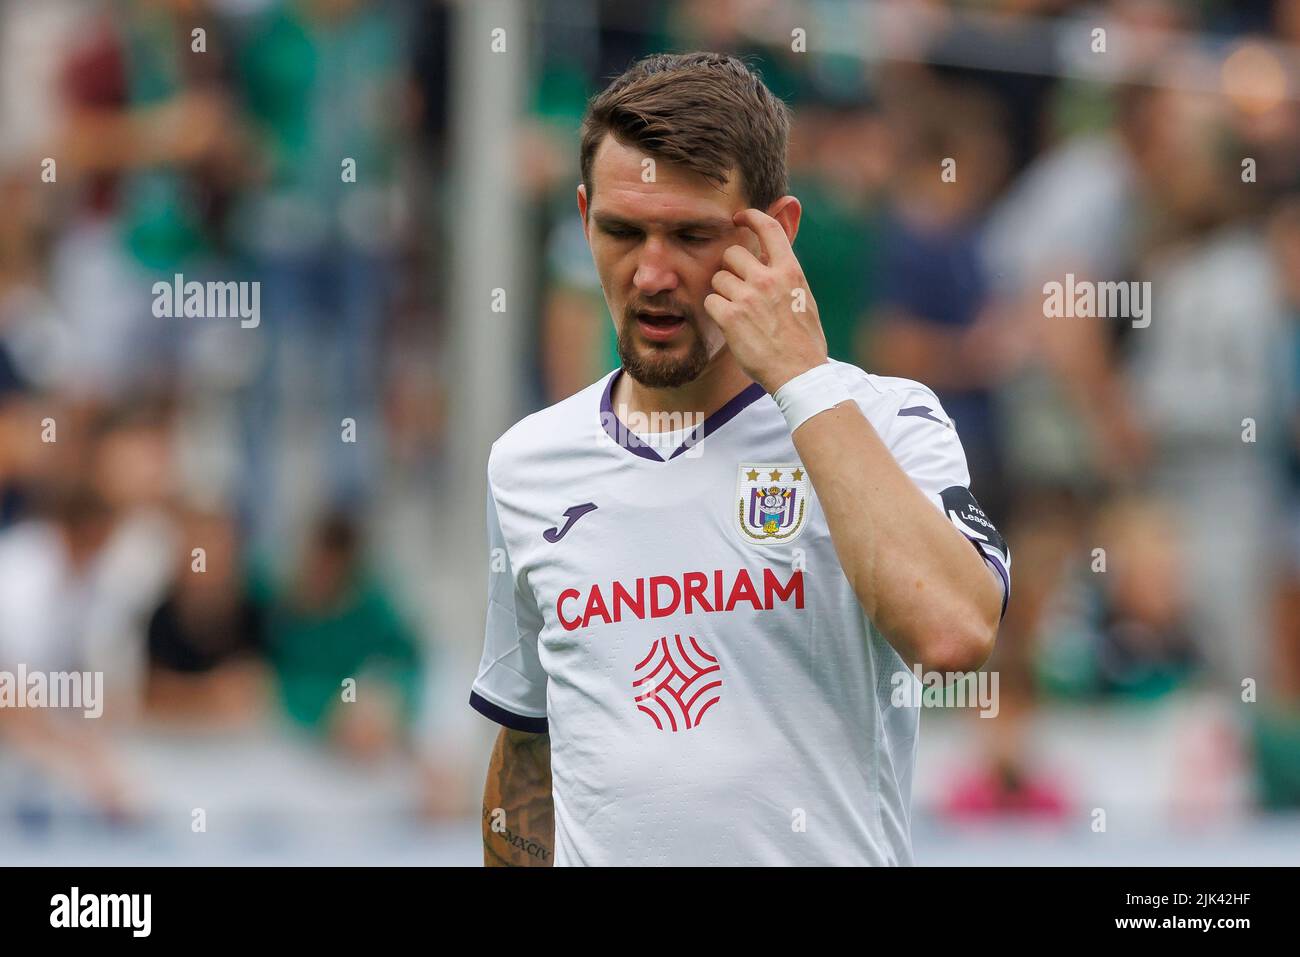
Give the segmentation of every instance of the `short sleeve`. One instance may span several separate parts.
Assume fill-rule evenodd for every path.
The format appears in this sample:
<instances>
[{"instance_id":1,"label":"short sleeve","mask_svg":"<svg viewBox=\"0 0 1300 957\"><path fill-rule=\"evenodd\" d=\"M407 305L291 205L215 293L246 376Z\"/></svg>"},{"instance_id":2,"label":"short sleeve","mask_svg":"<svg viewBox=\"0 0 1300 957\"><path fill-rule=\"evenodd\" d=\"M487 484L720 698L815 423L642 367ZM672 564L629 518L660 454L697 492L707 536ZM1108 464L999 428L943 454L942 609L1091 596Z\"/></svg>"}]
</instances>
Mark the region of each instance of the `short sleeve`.
<instances>
[{"instance_id":1,"label":"short sleeve","mask_svg":"<svg viewBox=\"0 0 1300 957\"><path fill-rule=\"evenodd\" d=\"M1010 553L1007 544L976 500L969 487L970 479L964 451L954 425L932 392L921 386L904 393L888 432L888 445L897 462L935 505L972 544L997 575L1003 587L1002 613L1004 616L1010 592Z\"/></svg>"},{"instance_id":2,"label":"short sleeve","mask_svg":"<svg viewBox=\"0 0 1300 957\"><path fill-rule=\"evenodd\" d=\"M547 676L540 663L537 646L542 619L531 594L516 581L499 521L494 495L489 484L487 499L487 531L489 550L488 594L484 648L477 676L472 686L470 705L489 719L514 730L539 733L548 732L546 709Z\"/></svg>"}]
</instances>

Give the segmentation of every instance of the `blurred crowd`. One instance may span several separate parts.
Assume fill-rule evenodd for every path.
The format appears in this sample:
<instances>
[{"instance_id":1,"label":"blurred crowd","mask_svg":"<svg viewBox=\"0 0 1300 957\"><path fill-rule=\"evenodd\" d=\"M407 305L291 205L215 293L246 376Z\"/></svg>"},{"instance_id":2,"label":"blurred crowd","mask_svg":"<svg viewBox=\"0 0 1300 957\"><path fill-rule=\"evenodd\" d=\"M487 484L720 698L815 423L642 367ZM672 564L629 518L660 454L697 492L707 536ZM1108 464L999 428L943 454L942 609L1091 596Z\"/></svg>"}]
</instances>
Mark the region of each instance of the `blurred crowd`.
<instances>
[{"instance_id":1,"label":"blurred crowd","mask_svg":"<svg viewBox=\"0 0 1300 957\"><path fill-rule=\"evenodd\" d=\"M1060 809L1068 797L1037 772L1026 733L1056 701L1151 701L1194 687L1240 702L1264 806L1300 803L1300 0L1172 0L831 3L746 0L657 3L530 0L527 105L513 148L529 210L515 239L528 257L530 337L518 368L532 407L571 395L617 364L613 334L575 209L578 125L587 99L636 57L660 50L717 49L746 55L792 109L791 188L806 210L796 245L835 358L933 386L962 435L975 493L1013 548L1013 596L991 667L1001 673L1001 719L979 723L986 752L952 788L953 813ZM0 667L103 670L112 721L225 728L277 720L358 761L410 750L442 641L415 568L395 571L385 557L425 531L387 520L398 500L433 501L445 470L448 208L452 4L395 0L0 0ZM0 711L0 764L11 746L76 776L106 808L117 800L111 757L80 724ZM260 281L262 321L254 330L228 318L158 318L151 287L180 274L188 281ZM1075 280L1151 282L1151 322L1045 315L1043 285Z\"/></svg>"},{"instance_id":2,"label":"blurred crowd","mask_svg":"<svg viewBox=\"0 0 1300 957\"><path fill-rule=\"evenodd\" d=\"M412 754L438 638L428 610L386 568L375 530L387 493L410 478L418 495L432 491L440 436L435 317L427 307L426 239L415 216L437 177L442 130L440 82L445 16L413 16L415 5L322 1L248 4L155 0L126 3L0 1L0 668L104 673L106 728L242 729L279 726L361 765ZM90 798L97 809L120 815L129 789L107 731L53 712L0 711L0 764L11 747ZM260 281L260 321L209 315L159 317L153 284Z\"/></svg>"}]
</instances>

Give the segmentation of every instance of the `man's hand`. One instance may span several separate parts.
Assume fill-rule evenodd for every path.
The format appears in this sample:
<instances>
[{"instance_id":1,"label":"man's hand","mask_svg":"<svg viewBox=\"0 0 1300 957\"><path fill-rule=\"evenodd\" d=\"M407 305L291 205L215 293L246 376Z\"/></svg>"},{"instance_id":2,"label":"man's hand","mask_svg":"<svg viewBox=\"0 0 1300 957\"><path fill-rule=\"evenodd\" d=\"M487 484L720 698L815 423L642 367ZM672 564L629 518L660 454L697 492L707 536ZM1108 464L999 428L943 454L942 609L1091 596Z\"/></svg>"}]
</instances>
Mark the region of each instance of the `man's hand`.
<instances>
[{"instance_id":1,"label":"man's hand","mask_svg":"<svg viewBox=\"0 0 1300 957\"><path fill-rule=\"evenodd\" d=\"M745 372L771 394L796 376L827 361L827 346L816 305L784 229L772 216L753 208L737 212L732 220L739 226L748 228L758 237L762 261L742 245L730 245L723 254L723 266L712 278L713 292L704 299L704 308L721 329L734 356Z\"/></svg>"}]
</instances>

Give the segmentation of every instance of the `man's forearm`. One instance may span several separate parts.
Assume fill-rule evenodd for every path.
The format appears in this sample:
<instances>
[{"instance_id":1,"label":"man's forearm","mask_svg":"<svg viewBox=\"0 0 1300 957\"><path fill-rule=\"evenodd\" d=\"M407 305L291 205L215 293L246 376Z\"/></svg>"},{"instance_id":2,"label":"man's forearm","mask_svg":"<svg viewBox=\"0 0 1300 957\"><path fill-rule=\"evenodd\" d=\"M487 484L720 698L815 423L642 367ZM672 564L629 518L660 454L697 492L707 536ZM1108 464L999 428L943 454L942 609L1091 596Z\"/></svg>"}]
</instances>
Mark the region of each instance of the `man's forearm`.
<instances>
[{"instance_id":1,"label":"man's forearm","mask_svg":"<svg viewBox=\"0 0 1300 957\"><path fill-rule=\"evenodd\" d=\"M485 785L482 828L485 866L553 866L554 812L548 735L514 731L502 728L494 747Z\"/></svg>"},{"instance_id":2,"label":"man's forearm","mask_svg":"<svg viewBox=\"0 0 1300 957\"><path fill-rule=\"evenodd\" d=\"M1000 613L1002 595L981 558L900 467L855 403L844 402L805 421L792 436L824 511L840 563L866 613L908 664L920 663L926 670L961 671L978 669L991 653Z\"/></svg>"},{"instance_id":3,"label":"man's forearm","mask_svg":"<svg viewBox=\"0 0 1300 957\"><path fill-rule=\"evenodd\" d=\"M922 663L928 670L963 671L980 667L991 651L1001 607L999 588L974 550L903 471L855 403L847 401L807 418L787 403L783 413L800 416L792 438L823 507L840 564L865 612L908 663ZM827 364L826 340L809 286L791 246L801 217L798 202L790 195L771 207L781 218L753 208L736 212L733 222L750 230L760 246L758 255L747 245L729 245L703 304L741 368L775 398L790 381Z\"/></svg>"}]
</instances>

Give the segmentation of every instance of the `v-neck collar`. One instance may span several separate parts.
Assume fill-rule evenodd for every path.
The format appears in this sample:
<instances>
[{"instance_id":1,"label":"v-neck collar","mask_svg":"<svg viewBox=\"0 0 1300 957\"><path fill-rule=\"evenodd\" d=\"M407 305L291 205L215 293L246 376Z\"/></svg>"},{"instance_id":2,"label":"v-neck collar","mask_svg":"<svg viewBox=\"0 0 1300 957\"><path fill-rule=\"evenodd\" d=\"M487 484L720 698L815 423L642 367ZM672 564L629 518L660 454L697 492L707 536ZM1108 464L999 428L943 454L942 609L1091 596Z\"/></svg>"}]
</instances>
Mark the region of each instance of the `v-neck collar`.
<instances>
[{"instance_id":1,"label":"v-neck collar","mask_svg":"<svg viewBox=\"0 0 1300 957\"><path fill-rule=\"evenodd\" d=\"M601 399L600 417L603 428L617 445L631 453L652 461L663 462L676 457L718 429L766 393L762 386L755 381L731 399L688 434L681 445L665 460L653 447L646 443L620 420L614 411L612 403L613 389L624 370L620 367L609 377Z\"/></svg>"}]
</instances>

